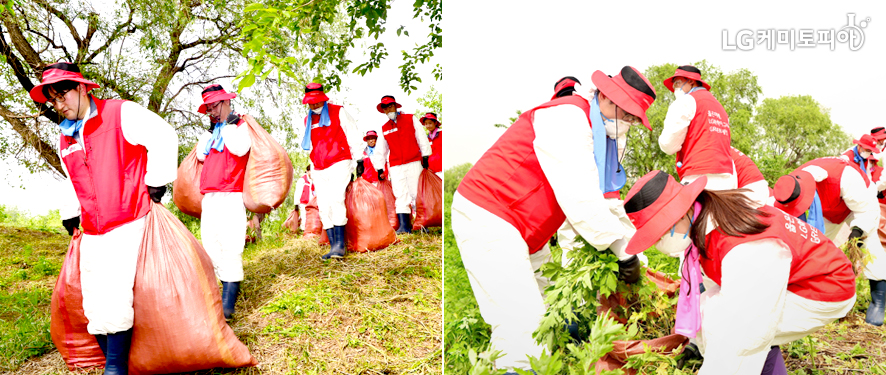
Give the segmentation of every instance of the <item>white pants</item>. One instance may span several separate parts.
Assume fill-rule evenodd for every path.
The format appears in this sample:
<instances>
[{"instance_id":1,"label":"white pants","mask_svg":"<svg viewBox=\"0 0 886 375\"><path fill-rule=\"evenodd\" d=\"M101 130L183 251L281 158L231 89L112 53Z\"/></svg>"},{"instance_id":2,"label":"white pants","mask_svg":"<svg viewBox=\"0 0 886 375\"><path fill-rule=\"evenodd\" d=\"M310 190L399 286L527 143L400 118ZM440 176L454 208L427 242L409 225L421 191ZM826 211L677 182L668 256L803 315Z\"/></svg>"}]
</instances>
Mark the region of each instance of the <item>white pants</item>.
<instances>
[{"instance_id":1,"label":"white pants","mask_svg":"<svg viewBox=\"0 0 886 375\"><path fill-rule=\"evenodd\" d=\"M305 228L306 214L306 204L297 204L297 206L299 213L299 228L303 233Z\"/></svg>"},{"instance_id":2,"label":"white pants","mask_svg":"<svg viewBox=\"0 0 886 375\"><path fill-rule=\"evenodd\" d=\"M347 213L345 205L345 198L347 186L350 181L350 177L356 166L354 161L349 159L338 162L322 170L313 170L312 175L319 213L322 225L324 230L332 228L334 226L344 226L347 222Z\"/></svg>"},{"instance_id":3,"label":"white pants","mask_svg":"<svg viewBox=\"0 0 886 375\"><path fill-rule=\"evenodd\" d=\"M872 280L886 280L886 250L883 249L876 226L871 230L866 233L867 237L864 241L864 245L870 254L872 259L870 263L864 266L863 271L865 278ZM844 223L848 223L852 221L854 213L850 213L843 223L835 224L825 219L825 235L834 242L835 245L840 246L848 240L847 233L850 233L845 229L848 225L844 226Z\"/></svg>"},{"instance_id":4,"label":"white pants","mask_svg":"<svg viewBox=\"0 0 886 375\"><path fill-rule=\"evenodd\" d=\"M115 333L125 331L133 326L133 288L140 246L145 230L145 216L112 230L102 235L83 235L81 241L81 253L80 266L84 313L88 321L87 331L94 335Z\"/></svg>"},{"instance_id":5,"label":"white pants","mask_svg":"<svg viewBox=\"0 0 886 375\"><path fill-rule=\"evenodd\" d=\"M414 206L417 194L418 184L418 179L423 169L420 161L413 162L391 167L389 169L392 188L395 198L395 212L398 214L408 214L412 212L410 205Z\"/></svg>"},{"instance_id":6,"label":"white pants","mask_svg":"<svg viewBox=\"0 0 886 375\"><path fill-rule=\"evenodd\" d=\"M238 282L244 279L242 260L247 226L246 212L241 192L211 192L204 195L202 203L201 226L202 243L212 262L217 278L224 282Z\"/></svg>"},{"instance_id":7,"label":"white pants","mask_svg":"<svg viewBox=\"0 0 886 375\"><path fill-rule=\"evenodd\" d=\"M496 368L512 368L531 369L526 355L539 357L544 348L532 337L546 311L543 293L549 282L538 270L543 263L550 261L550 251L548 247L530 255L526 244L518 230L505 221L469 201L456 192L453 199L451 223L466 272L482 316L492 329L490 344L493 349L502 351L504 356L496 361Z\"/></svg>"}]
</instances>

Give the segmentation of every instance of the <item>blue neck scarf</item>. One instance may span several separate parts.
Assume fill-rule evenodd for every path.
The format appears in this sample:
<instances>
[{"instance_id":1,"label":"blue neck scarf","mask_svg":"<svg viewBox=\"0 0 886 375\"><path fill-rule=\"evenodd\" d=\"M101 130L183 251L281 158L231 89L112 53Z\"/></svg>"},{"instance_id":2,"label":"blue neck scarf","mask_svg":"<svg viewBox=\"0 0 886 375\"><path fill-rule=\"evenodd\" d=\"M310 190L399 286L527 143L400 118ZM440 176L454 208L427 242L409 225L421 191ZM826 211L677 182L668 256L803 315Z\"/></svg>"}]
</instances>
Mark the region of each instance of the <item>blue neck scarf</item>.
<instances>
[{"instance_id":1,"label":"blue neck scarf","mask_svg":"<svg viewBox=\"0 0 886 375\"><path fill-rule=\"evenodd\" d=\"M619 190L625 185L626 179L626 174L618 160L618 145L616 139L610 139L606 134L605 126L603 120L603 116L600 110L597 96L595 96L591 103L590 117L592 124L592 130L594 146L594 156L598 171L600 188L603 193L606 193Z\"/></svg>"},{"instance_id":2,"label":"blue neck scarf","mask_svg":"<svg viewBox=\"0 0 886 375\"><path fill-rule=\"evenodd\" d=\"M372 156L374 152L374 147L367 146L366 148L367 152L367 156Z\"/></svg>"},{"instance_id":3,"label":"blue neck scarf","mask_svg":"<svg viewBox=\"0 0 886 375\"><path fill-rule=\"evenodd\" d=\"M213 129L212 136L208 142L204 151L203 150L204 155L209 155L212 149L214 149L219 152L223 152L224 148L224 140L221 134L222 128L233 121L239 121L239 116L235 112L231 111L228 116L226 120L221 122L216 123Z\"/></svg>"},{"instance_id":4,"label":"blue neck scarf","mask_svg":"<svg viewBox=\"0 0 886 375\"><path fill-rule=\"evenodd\" d=\"M822 205L818 194L816 190L813 201L808 210L802 214L799 218L800 219L819 230L823 234L825 231L823 214Z\"/></svg>"},{"instance_id":5,"label":"blue neck scarf","mask_svg":"<svg viewBox=\"0 0 886 375\"><path fill-rule=\"evenodd\" d=\"M62 134L66 136L72 137L82 129L85 122L85 120L81 119L75 120L71 120L65 119L58 125L61 129Z\"/></svg>"},{"instance_id":6,"label":"blue neck scarf","mask_svg":"<svg viewBox=\"0 0 886 375\"><path fill-rule=\"evenodd\" d=\"M302 149L306 151L311 151L312 147L311 138L312 121L311 120L314 114L313 111L309 111L309 113L305 121L305 125L306 129L304 137L301 144ZM324 102L321 112L318 127L325 127L331 125L331 120L329 114L328 106L328 102Z\"/></svg>"},{"instance_id":7,"label":"blue neck scarf","mask_svg":"<svg viewBox=\"0 0 886 375\"><path fill-rule=\"evenodd\" d=\"M702 86L698 86L691 89L687 94L687 95L700 90L704 90L706 89Z\"/></svg>"},{"instance_id":8,"label":"blue neck scarf","mask_svg":"<svg viewBox=\"0 0 886 375\"><path fill-rule=\"evenodd\" d=\"M854 162L859 165L864 173L867 173L866 167L866 163L865 159L861 157L859 153L858 146L853 147L854 158Z\"/></svg>"}]
</instances>

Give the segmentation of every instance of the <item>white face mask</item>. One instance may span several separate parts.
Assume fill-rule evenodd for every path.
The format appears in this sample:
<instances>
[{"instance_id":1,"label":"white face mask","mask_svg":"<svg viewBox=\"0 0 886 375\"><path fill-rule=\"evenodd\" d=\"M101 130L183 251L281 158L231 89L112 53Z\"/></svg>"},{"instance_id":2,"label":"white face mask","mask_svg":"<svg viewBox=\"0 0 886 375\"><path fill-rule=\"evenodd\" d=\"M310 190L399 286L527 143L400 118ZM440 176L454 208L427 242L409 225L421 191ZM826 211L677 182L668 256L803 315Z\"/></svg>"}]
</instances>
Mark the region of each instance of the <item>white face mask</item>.
<instances>
[{"instance_id":1,"label":"white face mask","mask_svg":"<svg viewBox=\"0 0 886 375\"><path fill-rule=\"evenodd\" d=\"M681 82L681 83L678 87L675 83L674 86L674 93L677 98L678 98L686 94L683 90L683 86L686 84Z\"/></svg>"},{"instance_id":2,"label":"white face mask","mask_svg":"<svg viewBox=\"0 0 886 375\"><path fill-rule=\"evenodd\" d=\"M395 120L397 116L397 113L395 112L388 112L390 113L386 113L387 117L391 120Z\"/></svg>"},{"instance_id":3,"label":"white face mask","mask_svg":"<svg viewBox=\"0 0 886 375\"><path fill-rule=\"evenodd\" d=\"M688 233L676 233L673 228L664 234L659 241L655 242L656 249L665 254L674 257L678 257L686 252L684 251L691 245L692 241L688 236Z\"/></svg>"},{"instance_id":4,"label":"white face mask","mask_svg":"<svg viewBox=\"0 0 886 375\"><path fill-rule=\"evenodd\" d=\"M862 158L866 159L871 156L872 153L868 151L862 150L858 152L860 153L859 154Z\"/></svg>"},{"instance_id":5,"label":"white face mask","mask_svg":"<svg viewBox=\"0 0 886 375\"><path fill-rule=\"evenodd\" d=\"M312 111L314 114L318 114L318 115L322 113L322 107L316 109L312 109Z\"/></svg>"},{"instance_id":6,"label":"white face mask","mask_svg":"<svg viewBox=\"0 0 886 375\"><path fill-rule=\"evenodd\" d=\"M604 120L604 124L606 131L607 136L614 139L624 136L634 124L620 119L616 120L608 119Z\"/></svg>"}]
</instances>

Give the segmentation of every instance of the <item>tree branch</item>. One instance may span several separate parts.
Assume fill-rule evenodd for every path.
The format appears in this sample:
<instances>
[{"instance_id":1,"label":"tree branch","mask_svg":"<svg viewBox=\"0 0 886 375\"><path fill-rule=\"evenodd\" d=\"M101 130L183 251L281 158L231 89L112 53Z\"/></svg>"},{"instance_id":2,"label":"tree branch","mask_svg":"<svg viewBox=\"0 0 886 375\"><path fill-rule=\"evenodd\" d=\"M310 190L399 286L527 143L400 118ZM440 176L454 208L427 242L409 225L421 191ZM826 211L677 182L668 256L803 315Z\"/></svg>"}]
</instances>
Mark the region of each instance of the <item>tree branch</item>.
<instances>
[{"instance_id":1,"label":"tree branch","mask_svg":"<svg viewBox=\"0 0 886 375\"><path fill-rule=\"evenodd\" d=\"M35 71L40 71L43 65L39 55L28 42L18 25L9 13L7 12L2 16L3 22L6 27L13 45L22 56L27 64Z\"/></svg>"},{"instance_id":2,"label":"tree branch","mask_svg":"<svg viewBox=\"0 0 886 375\"><path fill-rule=\"evenodd\" d=\"M50 144L42 140L39 135L26 125L21 116L11 111L0 103L0 115L8 122L12 125L14 131L20 135L24 143L38 152L39 156L47 162L52 168L56 172L65 177L61 164L61 161L54 147Z\"/></svg>"},{"instance_id":3,"label":"tree branch","mask_svg":"<svg viewBox=\"0 0 886 375\"><path fill-rule=\"evenodd\" d=\"M84 49L84 43L78 32L70 19L61 11L51 6L47 1L43 0L32 0L36 3L40 5L44 8L50 13L55 16L63 22L68 28L70 32L78 47L78 51Z\"/></svg>"}]
</instances>

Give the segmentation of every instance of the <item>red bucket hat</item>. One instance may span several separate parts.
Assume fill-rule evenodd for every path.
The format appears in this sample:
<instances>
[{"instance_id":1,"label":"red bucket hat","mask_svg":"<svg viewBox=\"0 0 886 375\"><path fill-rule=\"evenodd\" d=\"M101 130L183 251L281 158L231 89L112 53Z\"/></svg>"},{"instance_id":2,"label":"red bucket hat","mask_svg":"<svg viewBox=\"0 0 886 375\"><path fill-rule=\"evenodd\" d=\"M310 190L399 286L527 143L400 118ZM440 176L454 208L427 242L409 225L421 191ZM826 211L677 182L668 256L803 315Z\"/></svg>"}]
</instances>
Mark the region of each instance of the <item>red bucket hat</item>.
<instances>
[{"instance_id":1,"label":"red bucket hat","mask_svg":"<svg viewBox=\"0 0 886 375\"><path fill-rule=\"evenodd\" d=\"M305 95L302 102L304 104L311 104L323 102L328 101L329 99L323 90L322 84L318 83L309 83L305 88Z\"/></svg>"},{"instance_id":2,"label":"red bucket hat","mask_svg":"<svg viewBox=\"0 0 886 375\"><path fill-rule=\"evenodd\" d=\"M701 79L701 74L700 70L693 66L689 65L685 65L677 68L673 76L670 77L663 81L664 85L672 92L674 92L673 81L675 77L681 77L693 80L700 82L705 89L710 90L711 86L707 83Z\"/></svg>"},{"instance_id":3,"label":"red bucket hat","mask_svg":"<svg viewBox=\"0 0 886 375\"><path fill-rule=\"evenodd\" d=\"M376 139L378 138L377 133L377 132L373 130L369 130L363 138L364 141L375 138Z\"/></svg>"},{"instance_id":4,"label":"red bucket hat","mask_svg":"<svg viewBox=\"0 0 886 375\"><path fill-rule=\"evenodd\" d=\"M797 170L787 175L780 177L775 184L773 189L775 201L773 206L794 217L798 217L808 210L813 201L816 190L816 183L812 175L808 172L801 170Z\"/></svg>"},{"instance_id":5,"label":"red bucket hat","mask_svg":"<svg viewBox=\"0 0 886 375\"><path fill-rule=\"evenodd\" d=\"M100 87L99 85L91 81L85 79L81 73L78 66L75 64L64 62L54 64L50 65L43 71L42 82L31 89L29 92L30 97L36 102L45 104L48 100L43 93L43 87L61 81L72 81L85 84L87 92Z\"/></svg>"},{"instance_id":6,"label":"red bucket hat","mask_svg":"<svg viewBox=\"0 0 886 375\"><path fill-rule=\"evenodd\" d=\"M608 76L601 71L595 71L592 76L592 82L603 94L628 113L641 118L643 124L651 131L651 127L649 121L646 115L646 111L654 101L656 97L654 89L647 79L638 71L634 68L626 65L617 76L613 77Z\"/></svg>"},{"instance_id":7,"label":"red bucket hat","mask_svg":"<svg viewBox=\"0 0 886 375\"><path fill-rule=\"evenodd\" d=\"M551 100L561 97L571 95L575 90L574 86L577 84L581 84L577 78L571 76L567 76L560 79L555 85L554 95L552 96Z\"/></svg>"},{"instance_id":8,"label":"red bucket hat","mask_svg":"<svg viewBox=\"0 0 886 375\"><path fill-rule=\"evenodd\" d=\"M424 115L424 116L420 118L420 123L424 124L424 120L428 119L432 120L436 122L438 126L442 125L442 124L438 119L435 113L429 112Z\"/></svg>"},{"instance_id":9,"label":"red bucket hat","mask_svg":"<svg viewBox=\"0 0 886 375\"><path fill-rule=\"evenodd\" d=\"M202 114L206 114L207 110L207 105L219 101L232 99L237 97L236 93L230 93L225 91L221 85L216 84L207 87L202 91L202 95L203 103L198 107L198 112Z\"/></svg>"},{"instance_id":10,"label":"red bucket hat","mask_svg":"<svg viewBox=\"0 0 886 375\"><path fill-rule=\"evenodd\" d=\"M656 243L690 208L707 183L707 176L702 176L688 185L681 185L670 175L662 171L658 170L646 174L632 186L625 200L624 209L637 231L629 242L625 250L629 254L635 254L645 251Z\"/></svg>"},{"instance_id":11,"label":"red bucket hat","mask_svg":"<svg viewBox=\"0 0 886 375\"><path fill-rule=\"evenodd\" d=\"M857 140L853 140L853 143L860 146L873 152L877 152L878 150L875 138L870 134L864 134Z\"/></svg>"},{"instance_id":12,"label":"red bucket hat","mask_svg":"<svg viewBox=\"0 0 886 375\"><path fill-rule=\"evenodd\" d=\"M377 110L381 113L385 113L382 108L383 105L387 105L393 103L396 105L396 108L401 108L402 106L401 104L397 103L394 97L389 95L386 95L382 97L380 102L377 106Z\"/></svg>"},{"instance_id":13,"label":"red bucket hat","mask_svg":"<svg viewBox=\"0 0 886 375\"><path fill-rule=\"evenodd\" d=\"M876 127L878 128L873 128L870 132L871 135L878 141L886 139L886 128L882 127Z\"/></svg>"}]
</instances>

